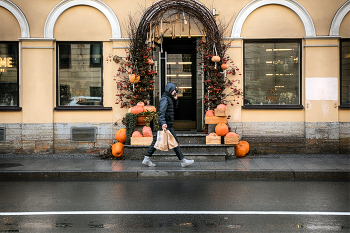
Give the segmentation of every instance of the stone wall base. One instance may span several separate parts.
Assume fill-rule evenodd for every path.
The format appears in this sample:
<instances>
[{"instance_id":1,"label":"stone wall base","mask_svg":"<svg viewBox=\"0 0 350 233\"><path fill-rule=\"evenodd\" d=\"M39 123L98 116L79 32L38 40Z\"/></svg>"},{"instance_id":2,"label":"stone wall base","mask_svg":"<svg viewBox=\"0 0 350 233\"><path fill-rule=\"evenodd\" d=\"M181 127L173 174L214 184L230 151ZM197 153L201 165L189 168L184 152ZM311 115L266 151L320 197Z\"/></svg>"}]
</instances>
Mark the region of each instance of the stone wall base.
<instances>
[{"instance_id":1,"label":"stone wall base","mask_svg":"<svg viewBox=\"0 0 350 233\"><path fill-rule=\"evenodd\" d=\"M299 122L254 122L234 123L230 122L231 131L237 132L242 138L250 143L251 153L261 154L302 153L337 153L350 154L350 122L309 123ZM116 126L112 123L77 123L17 124L6 124L0 123L0 127L5 128L5 141L0 141L0 154L6 154L13 153L28 154L33 153L37 154L68 153L93 153L97 154L102 150L108 149L115 141L114 135L121 126ZM97 129L96 142L80 142L72 141L71 136L71 131L72 127L94 127Z\"/></svg>"},{"instance_id":2,"label":"stone wall base","mask_svg":"<svg viewBox=\"0 0 350 233\"><path fill-rule=\"evenodd\" d=\"M346 150L341 150L340 145L338 140L311 139L299 138L290 138L282 137L284 138L262 137L243 137L242 140L248 141L251 149L250 152L252 155L267 154L330 154L328 153L334 154L341 153Z\"/></svg>"},{"instance_id":3,"label":"stone wall base","mask_svg":"<svg viewBox=\"0 0 350 233\"><path fill-rule=\"evenodd\" d=\"M114 136L118 128L111 123L77 123L33 124L0 124L1 127L5 128L5 141L0 143L0 153L5 154L15 153L26 154L42 154L65 153L98 153L102 150L110 148L114 141L115 141ZM96 142L80 142L72 141L71 136L71 127L96 127L97 129Z\"/></svg>"}]
</instances>

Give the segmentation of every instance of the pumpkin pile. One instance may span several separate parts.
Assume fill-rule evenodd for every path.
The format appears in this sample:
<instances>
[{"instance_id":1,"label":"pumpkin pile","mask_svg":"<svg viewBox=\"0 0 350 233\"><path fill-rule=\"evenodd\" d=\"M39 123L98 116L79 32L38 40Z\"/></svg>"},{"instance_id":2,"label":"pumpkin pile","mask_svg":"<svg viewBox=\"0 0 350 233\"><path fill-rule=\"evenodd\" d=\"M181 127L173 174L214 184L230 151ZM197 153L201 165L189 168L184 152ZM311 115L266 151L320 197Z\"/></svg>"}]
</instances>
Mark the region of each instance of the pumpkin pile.
<instances>
[{"instance_id":1,"label":"pumpkin pile","mask_svg":"<svg viewBox=\"0 0 350 233\"><path fill-rule=\"evenodd\" d=\"M210 133L209 136L217 136L234 137L238 137L238 140L240 140L240 136L234 132L229 132L229 129L227 125L223 123L219 123L215 128L215 133ZM244 157L249 151L249 143L246 141L239 141L238 145L235 146L235 153L236 157Z\"/></svg>"},{"instance_id":2,"label":"pumpkin pile","mask_svg":"<svg viewBox=\"0 0 350 233\"><path fill-rule=\"evenodd\" d=\"M142 130L142 133L138 131L134 131L132 135L132 137L153 137L153 135L151 127L147 126L144 126Z\"/></svg>"},{"instance_id":3,"label":"pumpkin pile","mask_svg":"<svg viewBox=\"0 0 350 233\"><path fill-rule=\"evenodd\" d=\"M249 151L249 143L245 141L239 141L238 145L235 146L235 153L236 157L244 157Z\"/></svg>"},{"instance_id":4,"label":"pumpkin pile","mask_svg":"<svg viewBox=\"0 0 350 233\"><path fill-rule=\"evenodd\" d=\"M123 156L124 152L124 145L126 141L126 129L124 128L118 130L115 136L115 138L118 142L112 145L112 155L115 157L119 157Z\"/></svg>"},{"instance_id":5,"label":"pumpkin pile","mask_svg":"<svg viewBox=\"0 0 350 233\"><path fill-rule=\"evenodd\" d=\"M129 109L130 113L134 114L138 114L140 113L149 111L150 112L156 112L156 108L153 106L149 105L145 106L146 105L142 102L138 102L136 106L134 106Z\"/></svg>"}]
</instances>

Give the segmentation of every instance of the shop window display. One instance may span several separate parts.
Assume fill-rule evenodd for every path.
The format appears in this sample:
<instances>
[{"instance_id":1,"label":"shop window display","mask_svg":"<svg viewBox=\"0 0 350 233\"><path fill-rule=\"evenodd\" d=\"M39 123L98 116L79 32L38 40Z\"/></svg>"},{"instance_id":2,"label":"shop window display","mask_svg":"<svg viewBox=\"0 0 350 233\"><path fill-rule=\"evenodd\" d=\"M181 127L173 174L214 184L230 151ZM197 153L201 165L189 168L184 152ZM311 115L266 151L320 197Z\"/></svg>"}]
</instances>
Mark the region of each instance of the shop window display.
<instances>
[{"instance_id":1,"label":"shop window display","mask_svg":"<svg viewBox=\"0 0 350 233\"><path fill-rule=\"evenodd\" d=\"M18 88L18 43L14 42L0 42L0 108L12 106L18 106L18 99L19 95Z\"/></svg>"},{"instance_id":2,"label":"shop window display","mask_svg":"<svg viewBox=\"0 0 350 233\"><path fill-rule=\"evenodd\" d=\"M58 43L58 87L58 106L102 106L102 43Z\"/></svg>"},{"instance_id":3,"label":"shop window display","mask_svg":"<svg viewBox=\"0 0 350 233\"><path fill-rule=\"evenodd\" d=\"M264 41L245 41L244 46L244 94L245 98L244 105L246 107L291 107L300 105L300 83L301 65L300 45L301 41L292 41L288 40L280 41Z\"/></svg>"},{"instance_id":4,"label":"shop window display","mask_svg":"<svg viewBox=\"0 0 350 233\"><path fill-rule=\"evenodd\" d=\"M350 39L342 39L341 42L341 69L341 92L340 90L341 96L341 106L348 107L350 107Z\"/></svg>"}]
</instances>

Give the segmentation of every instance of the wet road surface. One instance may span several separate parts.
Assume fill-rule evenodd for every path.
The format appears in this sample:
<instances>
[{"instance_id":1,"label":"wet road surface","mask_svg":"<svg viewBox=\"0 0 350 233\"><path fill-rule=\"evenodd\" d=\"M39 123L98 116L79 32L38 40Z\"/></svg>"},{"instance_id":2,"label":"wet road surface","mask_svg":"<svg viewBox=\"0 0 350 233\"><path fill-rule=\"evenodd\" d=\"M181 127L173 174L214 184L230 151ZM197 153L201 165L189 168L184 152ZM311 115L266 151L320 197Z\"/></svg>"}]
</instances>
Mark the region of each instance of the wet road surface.
<instances>
[{"instance_id":1,"label":"wet road surface","mask_svg":"<svg viewBox=\"0 0 350 233\"><path fill-rule=\"evenodd\" d=\"M274 181L252 180L192 180L130 180L87 182L30 181L0 182L0 232L350 232L350 182L324 181Z\"/></svg>"}]
</instances>

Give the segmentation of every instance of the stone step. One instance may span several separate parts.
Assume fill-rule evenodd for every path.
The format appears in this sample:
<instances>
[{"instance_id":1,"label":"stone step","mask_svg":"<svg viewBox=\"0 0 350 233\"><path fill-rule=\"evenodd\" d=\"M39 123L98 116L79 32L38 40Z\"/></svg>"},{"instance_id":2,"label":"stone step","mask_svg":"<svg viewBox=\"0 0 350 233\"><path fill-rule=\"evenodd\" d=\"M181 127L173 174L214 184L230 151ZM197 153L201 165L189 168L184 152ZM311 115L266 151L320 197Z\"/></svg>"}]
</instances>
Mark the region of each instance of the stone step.
<instances>
[{"instance_id":1,"label":"stone step","mask_svg":"<svg viewBox=\"0 0 350 233\"><path fill-rule=\"evenodd\" d=\"M206 136L208 135L202 134L177 134L177 136L179 140L180 144L205 144L206 142Z\"/></svg>"},{"instance_id":2,"label":"stone step","mask_svg":"<svg viewBox=\"0 0 350 233\"><path fill-rule=\"evenodd\" d=\"M234 157L234 146L230 145L226 145L222 144L218 145L194 144L180 144L181 150L184 156L189 159L193 159L197 161L225 161L226 159ZM148 149L148 146L124 145L124 155L125 159L136 160L142 160ZM165 151L167 152L157 150L154 154L155 161L177 161L177 157L175 154L174 150Z\"/></svg>"},{"instance_id":3,"label":"stone step","mask_svg":"<svg viewBox=\"0 0 350 233\"><path fill-rule=\"evenodd\" d=\"M192 159L196 161L197 162L224 162L226 159L226 154L224 153L209 154L207 153L200 154L196 153L183 153L184 157L187 159ZM169 151L173 153L154 153L152 157L152 161L161 162L175 162L179 161L179 160L174 151Z\"/></svg>"}]
</instances>

